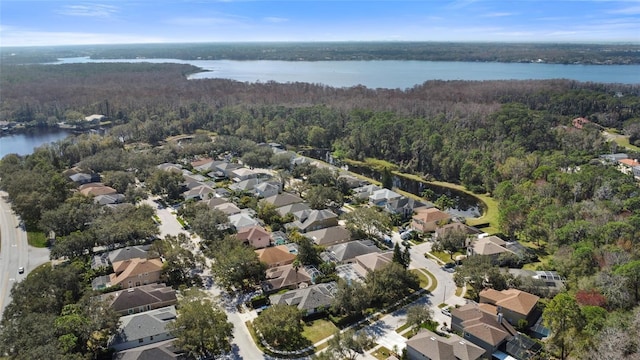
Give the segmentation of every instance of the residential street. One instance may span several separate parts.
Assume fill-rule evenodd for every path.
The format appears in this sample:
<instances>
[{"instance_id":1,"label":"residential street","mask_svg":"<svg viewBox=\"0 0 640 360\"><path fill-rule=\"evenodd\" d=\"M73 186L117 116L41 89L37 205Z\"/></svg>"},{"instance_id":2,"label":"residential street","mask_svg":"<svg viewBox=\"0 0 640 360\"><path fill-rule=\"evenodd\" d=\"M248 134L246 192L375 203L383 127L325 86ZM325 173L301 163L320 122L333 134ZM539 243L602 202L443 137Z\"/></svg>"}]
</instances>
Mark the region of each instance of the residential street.
<instances>
[{"instance_id":1,"label":"residential street","mask_svg":"<svg viewBox=\"0 0 640 360\"><path fill-rule=\"evenodd\" d=\"M239 313L237 309L237 304L242 303L245 299L230 298L222 296L223 292L215 285L205 290L214 297L219 298L221 304L227 313L228 319L234 326L233 350L229 357L231 359L242 359L246 360L261 359L271 359L257 348L246 327L245 322L250 319L252 313ZM161 223L159 226L162 238L166 235L172 235L176 236L181 233L186 234L193 242L194 246L192 250L197 250L197 245L200 240L197 236L191 234L183 229L181 225L177 220L172 208L169 207L159 208L157 203L153 202L154 198L150 198L143 202L155 208ZM205 270L205 276L208 270Z\"/></svg>"},{"instance_id":2,"label":"residential street","mask_svg":"<svg viewBox=\"0 0 640 360\"><path fill-rule=\"evenodd\" d=\"M450 326L450 318L442 314L438 305L444 302L450 305L462 305L467 302L462 298L455 296L456 287L451 273L444 270L434 260L424 257L425 253L431 250L431 242L425 242L411 248L411 260L410 269L425 269L435 276L438 284L433 293L422 297L414 303L432 307L434 319L440 323ZM274 359L259 350L253 341L245 324L256 316L255 311L239 312L237 306L248 300L246 296L242 298L232 297L223 292L215 284L206 289L212 296L219 299L227 314L229 320L234 326L233 352L227 358L232 359ZM399 327L405 324L406 318L406 307L387 315L363 330L374 336L378 344L392 350L393 348L404 349L406 339L395 331ZM194 246L193 250L197 250L198 237L184 230L170 207L161 208L151 198L144 201L155 209L161 222L160 226L161 236L184 233L192 239ZM394 232L392 236L392 242L401 242L399 233ZM369 352L358 357L361 359L375 359ZM207 275L208 271L206 269L203 275Z\"/></svg>"},{"instance_id":3,"label":"residential street","mask_svg":"<svg viewBox=\"0 0 640 360\"><path fill-rule=\"evenodd\" d=\"M49 249L34 248L28 245L26 232L20 225L20 221L11 209L10 205L5 199L8 194L4 191L0 191L0 235L1 239L0 258L0 310L3 314L5 307L11 302L10 291L14 283L20 281L26 277L29 272L45 262L49 261ZM24 266L24 273L20 275L18 269Z\"/></svg>"}]
</instances>

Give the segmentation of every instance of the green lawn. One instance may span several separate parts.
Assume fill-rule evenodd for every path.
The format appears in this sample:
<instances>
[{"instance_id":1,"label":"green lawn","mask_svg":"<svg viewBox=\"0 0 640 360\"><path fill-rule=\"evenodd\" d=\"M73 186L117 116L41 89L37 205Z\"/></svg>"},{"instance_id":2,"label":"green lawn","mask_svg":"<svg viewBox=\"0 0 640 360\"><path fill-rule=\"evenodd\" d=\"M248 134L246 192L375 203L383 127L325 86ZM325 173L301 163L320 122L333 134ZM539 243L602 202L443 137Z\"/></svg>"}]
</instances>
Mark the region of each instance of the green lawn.
<instances>
[{"instance_id":1,"label":"green lawn","mask_svg":"<svg viewBox=\"0 0 640 360\"><path fill-rule=\"evenodd\" d=\"M427 275L431 280L431 284L427 290L427 291L432 292L437 288L438 284L438 282L435 276L427 270L425 268L424 270L427 274Z\"/></svg>"},{"instance_id":2,"label":"green lawn","mask_svg":"<svg viewBox=\"0 0 640 360\"><path fill-rule=\"evenodd\" d=\"M528 242L524 241L520 243L524 245L524 246L533 250L538 257L539 261L537 262L526 264L523 267L523 269L528 270L538 270L538 268L549 270L551 269L550 262L553 258L552 254L549 254L546 248L547 244L543 241L539 246L532 242Z\"/></svg>"},{"instance_id":3,"label":"green lawn","mask_svg":"<svg viewBox=\"0 0 640 360\"><path fill-rule=\"evenodd\" d=\"M446 252L432 251L431 254L432 255L436 257L440 260L445 263L453 262L453 261L450 254ZM457 255L464 255L460 252L457 252L453 254L453 259L454 257L454 260Z\"/></svg>"},{"instance_id":4,"label":"green lawn","mask_svg":"<svg viewBox=\"0 0 640 360\"><path fill-rule=\"evenodd\" d=\"M305 323L304 328L302 335L313 343L318 342L334 334L337 328L332 322L324 319L319 319L311 322Z\"/></svg>"},{"instance_id":5,"label":"green lawn","mask_svg":"<svg viewBox=\"0 0 640 360\"><path fill-rule=\"evenodd\" d=\"M378 359L382 360L386 360L387 359L392 355L394 355L392 351L387 348L383 346L382 346L376 350L376 351L371 354Z\"/></svg>"},{"instance_id":6,"label":"green lawn","mask_svg":"<svg viewBox=\"0 0 640 360\"><path fill-rule=\"evenodd\" d=\"M42 232L36 231L28 231L27 233L28 239L28 243L29 245L34 247L43 248L47 247L48 243L46 235Z\"/></svg>"},{"instance_id":7,"label":"green lawn","mask_svg":"<svg viewBox=\"0 0 640 360\"><path fill-rule=\"evenodd\" d=\"M417 275L419 279L421 288L426 288L429 284L429 279L423 272L418 269L411 269L410 272Z\"/></svg>"},{"instance_id":8,"label":"green lawn","mask_svg":"<svg viewBox=\"0 0 640 360\"><path fill-rule=\"evenodd\" d=\"M640 147L630 144L628 136L624 136L617 133L617 132L610 130L606 131L610 133L615 136L613 137L615 142L620 146L624 147L633 151L640 152Z\"/></svg>"}]
</instances>

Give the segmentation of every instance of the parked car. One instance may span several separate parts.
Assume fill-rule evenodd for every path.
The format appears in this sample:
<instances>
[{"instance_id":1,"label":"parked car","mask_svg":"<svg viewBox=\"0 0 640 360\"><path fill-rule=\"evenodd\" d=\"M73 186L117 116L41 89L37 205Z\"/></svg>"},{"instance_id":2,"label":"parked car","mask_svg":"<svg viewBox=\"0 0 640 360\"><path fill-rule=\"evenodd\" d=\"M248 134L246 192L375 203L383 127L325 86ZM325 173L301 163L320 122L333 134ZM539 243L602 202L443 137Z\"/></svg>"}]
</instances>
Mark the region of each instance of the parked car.
<instances>
[{"instance_id":1,"label":"parked car","mask_svg":"<svg viewBox=\"0 0 640 360\"><path fill-rule=\"evenodd\" d=\"M23 274L25 270L24 267L20 267L19 266L18 271L19 274Z\"/></svg>"},{"instance_id":2,"label":"parked car","mask_svg":"<svg viewBox=\"0 0 640 360\"><path fill-rule=\"evenodd\" d=\"M444 308L440 311L446 316L451 317L451 314L449 308Z\"/></svg>"},{"instance_id":3,"label":"parked car","mask_svg":"<svg viewBox=\"0 0 640 360\"><path fill-rule=\"evenodd\" d=\"M409 240L412 236L414 232L413 228L408 230L400 234L401 239L404 240Z\"/></svg>"}]
</instances>

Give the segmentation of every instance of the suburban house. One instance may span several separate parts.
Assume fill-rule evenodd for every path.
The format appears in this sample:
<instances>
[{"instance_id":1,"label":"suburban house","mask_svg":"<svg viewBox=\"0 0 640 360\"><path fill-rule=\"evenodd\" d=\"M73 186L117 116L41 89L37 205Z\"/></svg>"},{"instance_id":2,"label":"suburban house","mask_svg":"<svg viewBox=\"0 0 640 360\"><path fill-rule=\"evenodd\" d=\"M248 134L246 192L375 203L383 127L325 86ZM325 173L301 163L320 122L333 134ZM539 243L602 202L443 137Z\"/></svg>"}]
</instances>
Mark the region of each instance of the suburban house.
<instances>
[{"instance_id":1,"label":"suburban house","mask_svg":"<svg viewBox=\"0 0 640 360\"><path fill-rule=\"evenodd\" d=\"M229 189L236 192L250 192L254 191L255 187L261 183L262 181L257 178L251 178L249 179L243 180L229 185Z\"/></svg>"},{"instance_id":2,"label":"suburban house","mask_svg":"<svg viewBox=\"0 0 640 360\"><path fill-rule=\"evenodd\" d=\"M82 185L78 188L80 193L86 196L94 197L100 195L107 195L118 194L117 190L114 189L99 182L87 183Z\"/></svg>"},{"instance_id":3,"label":"suburban house","mask_svg":"<svg viewBox=\"0 0 640 360\"><path fill-rule=\"evenodd\" d=\"M309 286L312 282L312 277L308 272L306 268L302 266L296 267L289 263L290 264L268 268L266 271L266 279L262 284L262 288L265 293L269 293L276 292L283 289L293 289Z\"/></svg>"},{"instance_id":4,"label":"suburban house","mask_svg":"<svg viewBox=\"0 0 640 360\"><path fill-rule=\"evenodd\" d=\"M176 347L173 339L135 348L121 351L114 354L112 360L146 360L150 359L155 360L182 360L186 359L184 352Z\"/></svg>"},{"instance_id":5,"label":"suburban house","mask_svg":"<svg viewBox=\"0 0 640 360\"><path fill-rule=\"evenodd\" d=\"M208 157L204 158L198 158L198 159L191 162L190 163L191 167L192 167L197 170L199 170L198 167L209 164L213 163L214 160L212 158ZM212 169L210 169L204 168L209 171Z\"/></svg>"},{"instance_id":6,"label":"suburban house","mask_svg":"<svg viewBox=\"0 0 640 360\"><path fill-rule=\"evenodd\" d=\"M117 193L116 194L96 195L93 200L96 204L105 205L109 205L122 203L125 199L125 195Z\"/></svg>"},{"instance_id":7,"label":"suburban house","mask_svg":"<svg viewBox=\"0 0 640 360\"><path fill-rule=\"evenodd\" d=\"M408 360L474 360L482 358L485 354L484 349L466 340L455 334L450 334L450 337L446 338L438 335L428 330L422 329L419 333L407 340L406 345L406 352Z\"/></svg>"},{"instance_id":8,"label":"suburban house","mask_svg":"<svg viewBox=\"0 0 640 360\"><path fill-rule=\"evenodd\" d=\"M307 203L303 202L299 202L301 203L296 203L283 206L276 209L276 210L281 217L283 217L290 213L291 214L292 214L303 211L311 210Z\"/></svg>"},{"instance_id":9,"label":"suburban house","mask_svg":"<svg viewBox=\"0 0 640 360\"><path fill-rule=\"evenodd\" d=\"M235 182L239 182L250 179L257 179L259 174L259 173L250 169L242 167L239 168L232 171L231 170L231 174L229 177Z\"/></svg>"},{"instance_id":10,"label":"suburban house","mask_svg":"<svg viewBox=\"0 0 640 360\"><path fill-rule=\"evenodd\" d=\"M230 179L233 178L233 171L234 171L243 167L242 166L238 164L226 162L222 162L216 166L216 169L224 174L225 176L226 177Z\"/></svg>"},{"instance_id":11,"label":"suburban house","mask_svg":"<svg viewBox=\"0 0 640 360\"><path fill-rule=\"evenodd\" d=\"M304 200L298 196L287 192L284 192L279 194L271 196L261 200L262 201L272 204L275 208L280 208L284 206L293 204L298 203L302 203Z\"/></svg>"},{"instance_id":12,"label":"suburban house","mask_svg":"<svg viewBox=\"0 0 640 360\"><path fill-rule=\"evenodd\" d=\"M259 197L264 198L270 197L276 195L280 192L280 186L278 183L274 182L262 182L259 184L253 189L255 194Z\"/></svg>"},{"instance_id":13,"label":"suburban house","mask_svg":"<svg viewBox=\"0 0 640 360\"><path fill-rule=\"evenodd\" d=\"M338 244L349 241L351 238L351 232L342 226L333 226L325 228L308 232L303 235L312 240L316 245L323 246L328 246Z\"/></svg>"},{"instance_id":14,"label":"suburban house","mask_svg":"<svg viewBox=\"0 0 640 360\"><path fill-rule=\"evenodd\" d=\"M448 234L452 232L455 233L463 233L469 236L477 236L483 232L478 229L459 222L453 222L437 228L434 233L434 238L438 238Z\"/></svg>"},{"instance_id":15,"label":"suburban house","mask_svg":"<svg viewBox=\"0 0 640 360\"><path fill-rule=\"evenodd\" d=\"M80 185L86 184L89 183L100 182L101 178L99 174L92 172L78 172L69 176L69 177L75 184Z\"/></svg>"},{"instance_id":16,"label":"suburban house","mask_svg":"<svg viewBox=\"0 0 640 360\"><path fill-rule=\"evenodd\" d=\"M214 160L209 158L207 159L203 159L199 161L191 163L194 169L199 172L202 173L208 173L212 171L218 171L218 166L225 162L218 160ZM198 164L199 165L194 165L194 164Z\"/></svg>"},{"instance_id":17,"label":"suburban house","mask_svg":"<svg viewBox=\"0 0 640 360\"><path fill-rule=\"evenodd\" d=\"M358 256L374 253L379 253L382 251L370 240L356 240L340 244L331 246L324 252L321 255L325 261L331 261L339 264L343 264L355 262L355 258Z\"/></svg>"},{"instance_id":18,"label":"suburban house","mask_svg":"<svg viewBox=\"0 0 640 360\"><path fill-rule=\"evenodd\" d=\"M101 300L106 301L113 310L121 315L128 315L156 309L177 304L176 292L173 288L168 287L164 284L149 284L146 285L108 293L98 296Z\"/></svg>"},{"instance_id":19,"label":"suburban house","mask_svg":"<svg viewBox=\"0 0 640 360\"><path fill-rule=\"evenodd\" d=\"M253 248L258 249L267 247L271 244L270 234L267 230L260 226L252 226L250 227L246 227L237 232L236 238L244 243L251 245Z\"/></svg>"},{"instance_id":20,"label":"suburban house","mask_svg":"<svg viewBox=\"0 0 640 360\"><path fill-rule=\"evenodd\" d=\"M187 200L193 199L200 200L204 200L209 199L215 196L215 189L210 186L202 184L195 187L183 193L184 199Z\"/></svg>"},{"instance_id":21,"label":"suburban house","mask_svg":"<svg viewBox=\"0 0 640 360\"><path fill-rule=\"evenodd\" d=\"M229 223L234 226L237 231L239 231L243 228L257 225L261 225L259 221L248 214L244 212L239 213L235 214L229 216Z\"/></svg>"},{"instance_id":22,"label":"suburban house","mask_svg":"<svg viewBox=\"0 0 640 360\"><path fill-rule=\"evenodd\" d=\"M218 205L222 204L227 203L230 201L228 198L222 197L218 197L216 194L216 196L209 199L205 199L201 201L205 203L206 203L209 208L213 209Z\"/></svg>"},{"instance_id":23,"label":"suburban house","mask_svg":"<svg viewBox=\"0 0 640 360\"><path fill-rule=\"evenodd\" d=\"M338 215L327 209L320 210L308 210L297 212L293 214L296 219L298 219L293 222L286 225L297 228L303 233L339 225L338 224Z\"/></svg>"},{"instance_id":24,"label":"suburban house","mask_svg":"<svg viewBox=\"0 0 640 360\"><path fill-rule=\"evenodd\" d=\"M285 265L292 264L296 257L296 253L292 253L290 248L286 245L277 245L279 246L269 247L262 249L255 250L256 254L257 254L260 261L267 265L267 268L271 268L280 266Z\"/></svg>"},{"instance_id":25,"label":"suburban house","mask_svg":"<svg viewBox=\"0 0 640 360\"><path fill-rule=\"evenodd\" d=\"M162 262L159 258L151 259L143 259L135 258L129 260L114 262L113 265L114 273L109 275L109 279L110 286L115 286L119 285L123 288L130 288L143 285L155 283L159 282L163 266Z\"/></svg>"},{"instance_id":26,"label":"suburban house","mask_svg":"<svg viewBox=\"0 0 640 360\"><path fill-rule=\"evenodd\" d=\"M408 218L412 215L415 210L423 208L430 208L434 206L431 204L425 204L415 199L402 196L402 197L389 200L382 208L388 213L401 215L404 218Z\"/></svg>"},{"instance_id":27,"label":"suburban house","mask_svg":"<svg viewBox=\"0 0 640 360\"><path fill-rule=\"evenodd\" d=\"M530 282L530 288L524 289L530 292L545 297L550 298L565 290L565 284L566 280L554 271L538 271L518 269L509 269L508 272L517 278L525 279L530 277L533 281Z\"/></svg>"},{"instance_id":28,"label":"suburban house","mask_svg":"<svg viewBox=\"0 0 640 360\"><path fill-rule=\"evenodd\" d=\"M617 161L620 164L619 169L622 173L627 174L633 174L633 168L635 167L639 167L640 165L640 161L639 163L637 159L622 159Z\"/></svg>"},{"instance_id":29,"label":"suburban house","mask_svg":"<svg viewBox=\"0 0 640 360\"><path fill-rule=\"evenodd\" d=\"M506 342L514 337L518 333L511 324L499 314L492 314L483 310L479 305L471 303L451 310L451 329L463 334L463 339L471 342L485 350L488 354L492 354L498 350L505 350L505 346Z\"/></svg>"},{"instance_id":30,"label":"suburban house","mask_svg":"<svg viewBox=\"0 0 640 360\"><path fill-rule=\"evenodd\" d=\"M145 312L120 317L120 324L116 333L109 341L108 346L116 351L121 351L175 338L167 327L167 324L175 320L177 315L175 305Z\"/></svg>"},{"instance_id":31,"label":"suburban house","mask_svg":"<svg viewBox=\"0 0 640 360\"><path fill-rule=\"evenodd\" d=\"M198 174L194 174L190 172L183 173L184 182L183 180L182 185L189 189L193 189L195 187L202 185L206 185L209 179L206 177L202 175Z\"/></svg>"},{"instance_id":32,"label":"suburban house","mask_svg":"<svg viewBox=\"0 0 640 360\"><path fill-rule=\"evenodd\" d=\"M628 154L624 153L615 153L613 154L604 154L599 156L599 157L603 163L614 164L615 164L620 160L629 158Z\"/></svg>"},{"instance_id":33,"label":"suburban house","mask_svg":"<svg viewBox=\"0 0 640 360\"><path fill-rule=\"evenodd\" d=\"M473 240L467 248L467 256L482 255L490 257L493 261L497 261L500 255L504 253L510 253L515 254L513 251L507 248L507 242L494 235L480 238Z\"/></svg>"},{"instance_id":34,"label":"suburban house","mask_svg":"<svg viewBox=\"0 0 640 360\"><path fill-rule=\"evenodd\" d=\"M231 202L227 201L224 202L219 204L212 207L212 209L216 209L221 211L227 215L233 215L241 213L242 211L238 206Z\"/></svg>"},{"instance_id":35,"label":"suburban house","mask_svg":"<svg viewBox=\"0 0 640 360\"><path fill-rule=\"evenodd\" d=\"M369 199L370 196L376 191L381 189L381 187L377 185L371 184L370 184L359 187L352 189L353 197L362 200Z\"/></svg>"},{"instance_id":36,"label":"suburban house","mask_svg":"<svg viewBox=\"0 0 640 360\"><path fill-rule=\"evenodd\" d=\"M150 245L140 245L136 246L130 246L95 255L92 259L91 268L93 269L97 269L101 267L111 267L114 262L122 261L131 259L136 258L144 259L148 258L148 250L150 249Z\"/></svg>"},{"instance_id":37,"label":"suburban house","mask_svg":"<svg viewBox=\"0 0 640 360\"><path fill-rule=\"evenodd\" d=\"M329 283L323 283L300 288L289 291L283 294L279 294L271 295L269 298L272 305L279 304L283 304L295 306L303 312L304 316L312 315L313 314L324 311L330 307L335 296L336 286L336 282L331 282Z\"/></svg>"},{"instance_id":38,"label":"suburban house","mask_svg":"<svg viewBox=\"0 0 640 360\"><path fill-rule=\"evenodd\" d=\"M373 253L362 255L356 256L353 265L354 270L359 273L362 277L366 277L367 274L372 271L381 269L391 263L393 258L393 254L392 250L387 252L379 253Z\"/></svg>"},{"instance_id":39,"label":"suburban house","mask_svg":"<svg viewBox=\"0 0 640 360\"><path fill-rule=\"evenodd\" d=\"M533 325L540 315L540 311L536 307L539 297L529 293L515 289L510 289L499 291L492 289L486 289L481 291L479 295L481 304L487 304L495 306L496 314L500 314L513 325L517 326L521 320L526 320L528 325Z\"/></svg>"},{"instance_id":40,"label":"suburban house","mask_svg":"<svg viewBox=\"0 0 640 360\"><path fill-rule=\"evenodd\" d=\"M417 231L424 232L431 232L435 231L438 227L444 224L448 223L451 218L449 214L438 209L434 207L432 208L421 208L416 210L416 214L412 217L411 228Z\"/></svg>"},{"instance_id":41,"label":"suburban house","mask_svg":"<svg viewBox=\"0 0 640 360\"><path fill-rule=\"evenodd\" d=\"M402 195L395 192L391 190L383 188L384 189L375 190L369 197L369 203L370 205L383 207L390 202L395 199L399 199L403 197Z\"/></svg>"}]
</instances>

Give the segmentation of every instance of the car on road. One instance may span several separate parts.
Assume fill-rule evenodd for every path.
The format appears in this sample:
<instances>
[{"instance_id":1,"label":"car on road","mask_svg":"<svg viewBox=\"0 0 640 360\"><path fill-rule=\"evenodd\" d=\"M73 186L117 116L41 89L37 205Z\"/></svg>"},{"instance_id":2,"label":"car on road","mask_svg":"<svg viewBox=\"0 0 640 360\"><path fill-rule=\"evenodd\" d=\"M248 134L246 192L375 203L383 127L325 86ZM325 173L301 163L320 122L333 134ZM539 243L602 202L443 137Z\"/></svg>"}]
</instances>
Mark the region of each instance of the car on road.
<instances>
[{"instance_id":1,"label":"car on road","mask_svg":"<svg viewBox=\"0 0 640 360\"><path fill-rule=\"evenodd\" d=\"M441 311L443 315L450 317L451 317L451 314L449 308L443 308Z\"/></svg>"},{"instance_id":2,"label":"car on road","mask_svg":"<svg viewBox=\"0 0 640 360\"><path fill-rule=\"evenodd\" d=\"M24 267L20 267L19 266L18 271L19 274L23 274L25 270Z\"/></svg>"}]
</instances>

